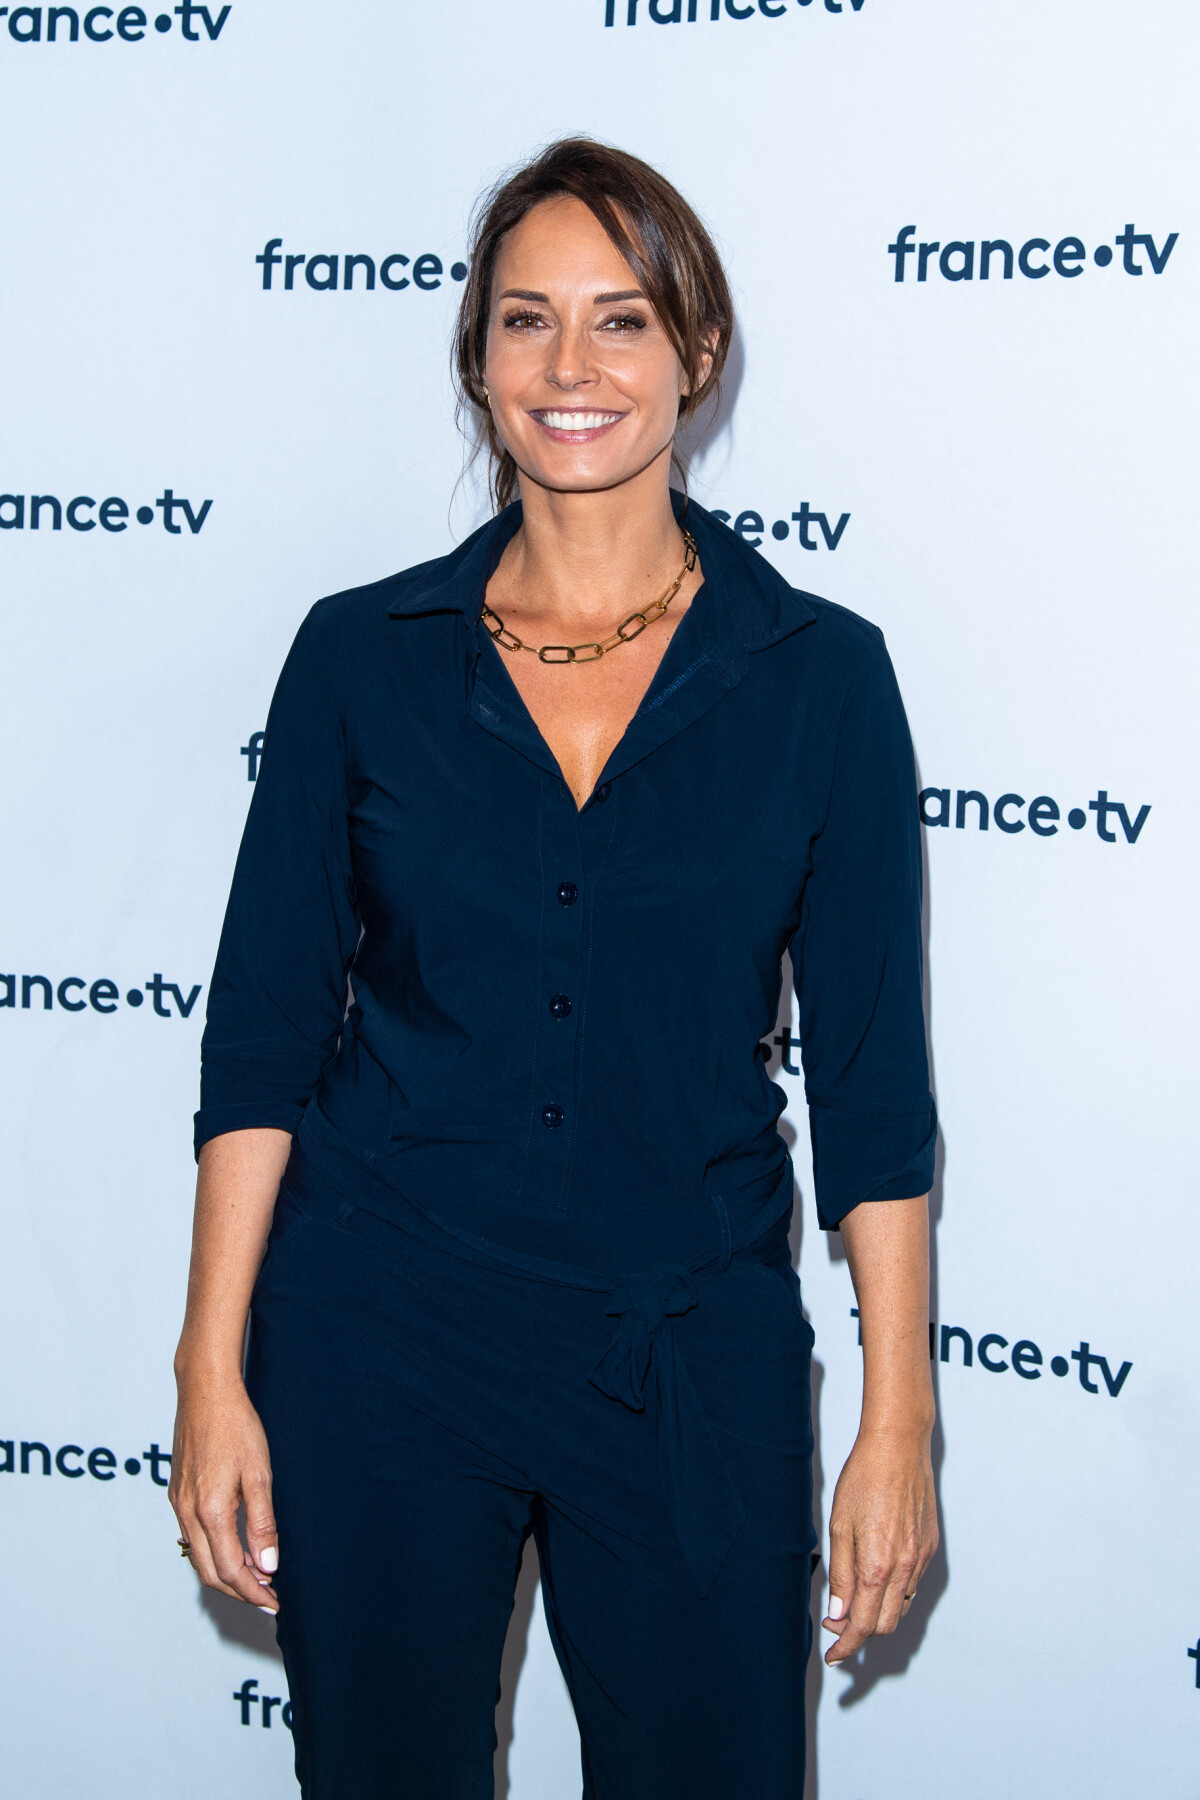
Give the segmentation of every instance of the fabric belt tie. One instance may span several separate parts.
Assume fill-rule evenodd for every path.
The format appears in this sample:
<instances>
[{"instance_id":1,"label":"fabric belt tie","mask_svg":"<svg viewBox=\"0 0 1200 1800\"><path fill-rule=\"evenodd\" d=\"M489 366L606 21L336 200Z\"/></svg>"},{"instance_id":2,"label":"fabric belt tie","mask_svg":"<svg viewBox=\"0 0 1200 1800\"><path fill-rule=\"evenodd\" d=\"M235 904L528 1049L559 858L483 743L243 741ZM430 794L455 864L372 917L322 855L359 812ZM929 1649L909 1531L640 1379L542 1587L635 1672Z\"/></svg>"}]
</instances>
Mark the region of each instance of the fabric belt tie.
<instances>
[{"instance_id":1,"label":"fabric belt tie","mask_svg":"<svg viewBox=\"0 0 1200 1800\"><path fill-rule=\"evenodd\" d=\"M350 1154L368 1183L377 1183L388 1208L387 1217L363 1205L357 1181L347 1190L345 1169L320 1140L301 1126L304 1155L343 1196L332 1221L382 1244L393 1242L397 1230L484 1267L532 1280L607 1296L606 1315L619 1321L589 1380L601 1393L635 1412L644 1412L653 1399L656 1415L657 1463L664 1500L683 1558L701 1595L707 1595L743 1523L746 1509L727 1468L715 1433L675 1341L671 1322L700 1304L694 1276L727 1271L732 1260L784 1224L791 1211L792 1173L789 1161L767 1200L731 1234L724 1202L710 1197L721 1227L721 1248L704 1252L688 1265L662 1264L643 1272L613 1275L553 1262L500 1246L425 1208L386 1180L370 1155ZM297 1196L309 1210L321 1210L320 1198L296 1181Z\"/></svg>"},{"instance_id":2,"label":"fabric belt tie","mask_svg":"<svg viewBox=\"0 0 1200 1800\"><path fill-rule=\"evenodd\" d=\"M621 1321L589 1380L598 1390L636 1412L645 1411L648 1379L653 1375L657 1410L657 1449L660 1484L682 1553L701 1595L708 1593L745 1517L744 1503L730 1476L714 1432L676 1344L670 1321L689 1313L699 1302L687 1268L662 1264L649 1272L622 1275L605 1313Z\"/></svg>"},{"instance_id":3,"label":"fabric belt tie","mask_svg":"<svg viewBox=\"0 0 1200 1800\"><path fill-rule=\"evenodd\" d=\"M698 1296L685 1268L665 1265L646 1273L623 1274L605 1312L622 1320L591 1376L592 1385L635 1412L645 1410L645 1386L654 1356L656 1338L666 1329L668 1317L681 1317L698 1305ZM673 1348L673 1336L667 1340Z\"/></svg>"}]
</instances>

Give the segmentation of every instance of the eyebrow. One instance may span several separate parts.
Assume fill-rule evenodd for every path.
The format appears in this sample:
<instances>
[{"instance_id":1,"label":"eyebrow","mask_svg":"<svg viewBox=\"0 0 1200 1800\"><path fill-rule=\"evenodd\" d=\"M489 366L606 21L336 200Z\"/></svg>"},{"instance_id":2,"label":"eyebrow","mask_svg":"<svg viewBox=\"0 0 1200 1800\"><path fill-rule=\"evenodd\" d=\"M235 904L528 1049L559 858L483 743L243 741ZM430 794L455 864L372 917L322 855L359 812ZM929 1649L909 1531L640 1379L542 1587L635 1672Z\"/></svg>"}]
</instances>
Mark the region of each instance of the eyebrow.
<instances>
[{"instance_id":1,"label":"eyebrow","mask_svg":"<svg viewBox=\"0 0 1200 1800\"><path fill-rule=\"evenodd\" d=\"M602 305L631 300L647 298L641 289L632 289L623 291L602 293L595 295L593 304ZM545 304L550 304L548 294L531 290L509 289L503 291L498 298L502 300L509 298Z\"/></svg>"}]
</instances>

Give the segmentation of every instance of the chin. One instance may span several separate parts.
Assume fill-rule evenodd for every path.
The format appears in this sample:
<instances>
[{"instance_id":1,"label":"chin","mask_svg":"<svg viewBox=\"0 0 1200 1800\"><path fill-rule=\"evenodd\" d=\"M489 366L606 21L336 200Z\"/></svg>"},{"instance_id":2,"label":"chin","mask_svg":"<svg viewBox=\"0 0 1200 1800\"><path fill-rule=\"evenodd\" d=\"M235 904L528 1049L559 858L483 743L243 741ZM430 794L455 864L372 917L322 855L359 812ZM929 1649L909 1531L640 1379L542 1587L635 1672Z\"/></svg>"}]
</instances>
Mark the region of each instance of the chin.
<instances>
[{"instance_id":1,"label":"chin","mask_svg":"<svg viewBox=\"0 0 1200 1800\"><path fill-rule=\"evenodd\" d=\"M540 455L518 460L518 466L529 479L551 491L576 493L611 490L637 478L665 452L660 449L641 456L606 456L566 451L562 454L546 456L539 445ZM669 457L669 442L665 450Z\"/></svg>"},{"instance_id":2,"label":"chin","mask_svg":"<svg viewBox=\"0 0 1200 1800\"><path fill-rule=\"evenodd\" d=\"M642 471L639 465L618 465L598 466L594 464L583 466L565 459L561 462L549 463L542 461L537 465L528 467L523 471L540 486L556 492L578 492L605 491L632 479Z\"/></svg>"}]
</instances>

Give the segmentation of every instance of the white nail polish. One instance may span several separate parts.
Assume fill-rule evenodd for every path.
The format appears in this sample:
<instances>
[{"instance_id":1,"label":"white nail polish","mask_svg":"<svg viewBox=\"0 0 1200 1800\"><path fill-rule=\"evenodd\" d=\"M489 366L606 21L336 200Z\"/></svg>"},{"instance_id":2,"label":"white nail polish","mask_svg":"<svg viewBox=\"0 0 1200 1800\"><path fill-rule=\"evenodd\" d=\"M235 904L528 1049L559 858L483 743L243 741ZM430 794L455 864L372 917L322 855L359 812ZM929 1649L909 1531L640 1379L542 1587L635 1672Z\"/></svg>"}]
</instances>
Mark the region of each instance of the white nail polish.
<instances>
[{"instance_id":1,"label":"white nail polish","mask_svg":"<svg viewBox=\"0 0 1200 1800\"><path fill-rule=\"evenodd\" d=\"M258 1609L272 1618L276 1616L276 1609L266 1606L259 1606Z\"/></svg>"},{"instance_id":2,"label":"white nail polish","mask_svg":"<svg viewBox=\"0 0 1200 1800\"><path fill-rule=\"evenodd\" d=\"M275 1546L268 1546L262 1551L258 1560L261 1568L269 1574L275 1573L278 1569L279 1563L278 1552Z\"/></svg>"},{"instance_id":3,"label":"white nail polish","mask_svg":"<svg viewBox=\"0 0 1200 1800\"><path fill-rule=\"evenodd\" d=\"M831 1619L836 1620L841 1618L843 1613L844 1607L842 1599L839 1597L831 1595L828 1608L828 1615Z\"/></svg>"}]
</instances>

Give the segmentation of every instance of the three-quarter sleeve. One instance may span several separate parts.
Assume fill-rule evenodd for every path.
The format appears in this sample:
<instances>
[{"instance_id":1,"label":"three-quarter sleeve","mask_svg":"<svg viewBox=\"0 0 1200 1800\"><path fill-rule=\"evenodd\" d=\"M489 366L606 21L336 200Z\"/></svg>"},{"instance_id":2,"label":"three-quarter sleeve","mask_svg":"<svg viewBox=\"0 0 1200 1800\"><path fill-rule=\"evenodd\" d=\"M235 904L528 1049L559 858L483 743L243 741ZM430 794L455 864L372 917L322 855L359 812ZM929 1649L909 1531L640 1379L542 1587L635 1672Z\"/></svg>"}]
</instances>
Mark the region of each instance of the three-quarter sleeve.
<instances>
[{"instance_id":1,"label":"three-quarter sleeve","mask_svg":"<svg viewBox=\"0 0 1200 1800\"><path fill-rule=\"evenodd\" d=\"M903 706L882 634L870 627L842 706L824 820L814 842L798 930L791 943L819 1222L831 1230L861 1201L916 1198L929 1190L933 1180L936 1116L930 1093L922 996L921 856L913 753Z\"/></svg>"},{"instance_id":2,"label":"three-quarter sleeve","mask_svg":"<svg viewBox=\"0 0 1200 1800\"><path fill-rule=\"evenodd\" d=\"M281 673L268 715L262 760L241 843L210 989L202 1047L201 1104L195 1118L195 1148L223 1132L259 1126L295 1131L343 1026L347 975L360 935L349 847L344 735L333 684L335 656L330 610L317 605L302 624Z\"/></svg>"}]
</instances>

